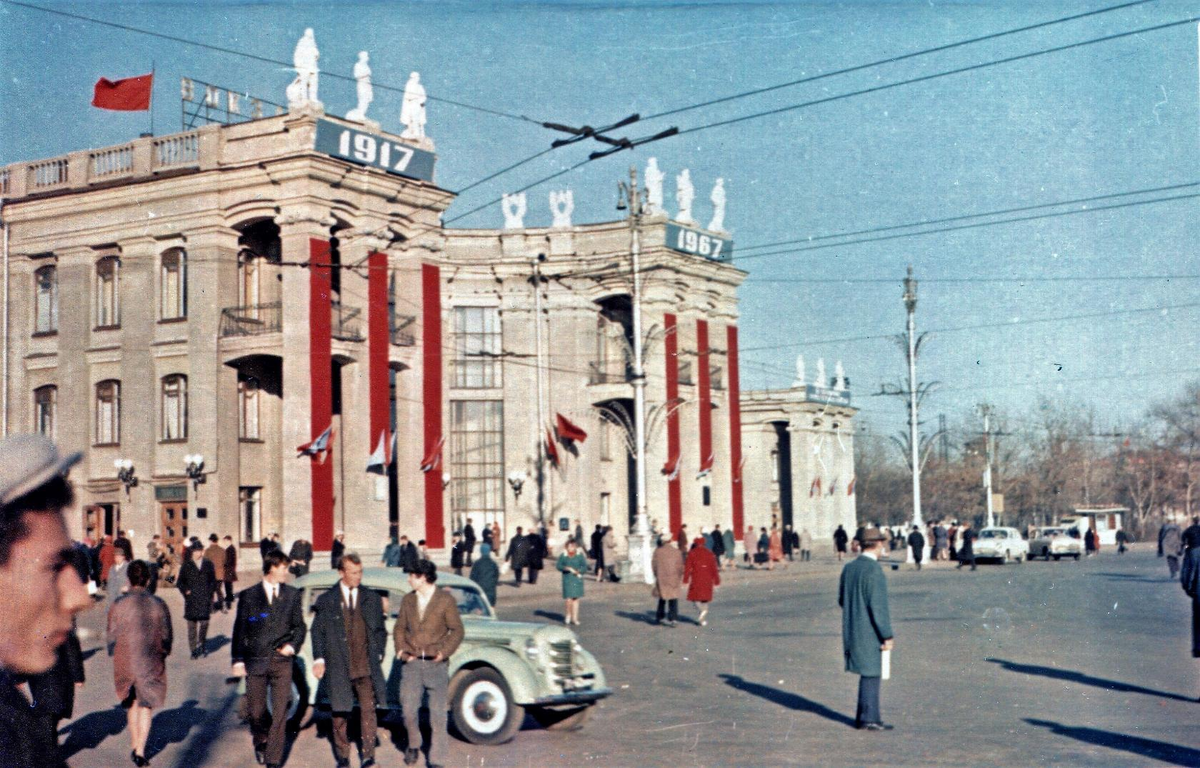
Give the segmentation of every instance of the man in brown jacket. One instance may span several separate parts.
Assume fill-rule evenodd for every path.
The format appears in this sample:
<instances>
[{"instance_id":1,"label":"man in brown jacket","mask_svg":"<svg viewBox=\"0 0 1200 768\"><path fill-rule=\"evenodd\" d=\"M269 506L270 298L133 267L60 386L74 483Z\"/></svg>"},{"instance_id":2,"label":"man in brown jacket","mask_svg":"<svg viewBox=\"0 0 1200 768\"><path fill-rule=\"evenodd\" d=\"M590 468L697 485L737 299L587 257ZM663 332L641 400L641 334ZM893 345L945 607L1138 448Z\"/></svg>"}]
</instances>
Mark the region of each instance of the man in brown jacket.
<instances>
[{"instance_id":1,"label":"man in brown jacket","mask_svg":"<svg viewBox=\"0 0 1200 768\"><path fill-rule=\"evenodd\" d=\"M663 624L664 614L667 618L666 626L675 627L678 611L678 600L682 591L684 568L684 557L670 536L663 535L652 557L652 569L656 582L655 591L658 601L655 624Z\"/></svg>"},{"instance_id":2,"label":"man in brown jacket","mask_svg":"<svg viewBox=\"0 0 1200 768\"><path fill-rule=\"evenodd\" d=\"M419 727L419 712L424 695L428 693L431 736L428 758L429 768L436 768L445 757L448 739L447 722L448 660L464 639L464 629L455 599L449 592L436 587L437 572L434 563L420 559L409 571L408 580L413 590L403 597L394 629L396 655L404 664L401 680L400 699L408 740L404 761L406 765L414 765L419 761L422 739Z\"/></svg>"},{"instance_id":3,"label":"man in brown jacket","mask_svg":"<svg viewBox=\"0 0 1200 768\"><path fill-rule=\"evenodd\" d=\"M218 535L214 533L209 536L210 545L204 550L204 559L212 562L215 574L214 597L213 611L225 612L227 608L221 596L221 586L226 577L226 550L220 545Z\"/></svg>"}]
</instances>

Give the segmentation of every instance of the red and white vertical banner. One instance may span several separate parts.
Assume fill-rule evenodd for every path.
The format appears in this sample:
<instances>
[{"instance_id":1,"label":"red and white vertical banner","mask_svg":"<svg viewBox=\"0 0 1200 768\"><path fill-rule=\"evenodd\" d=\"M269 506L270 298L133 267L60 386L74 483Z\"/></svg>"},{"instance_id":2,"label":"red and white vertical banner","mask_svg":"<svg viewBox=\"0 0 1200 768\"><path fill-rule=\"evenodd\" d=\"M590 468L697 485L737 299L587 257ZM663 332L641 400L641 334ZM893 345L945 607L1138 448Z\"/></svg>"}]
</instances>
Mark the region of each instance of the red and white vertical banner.
<instances>
[{"instance_id":1,"label":"red and white vertical banner","mask_svg":"<svg viewBox=\"0 0 1200 768\"><path fill-rule=\"evenodd\" d=\"M440 295L440 269L435 265L424 264L422 268L422 337L424 444L426 456L440 451L445 456L443 429L443 370L442 325ZM425 537L428 549L442 549L445 545L444 496L442 473L449 470L448 462L442 460L424 474L425 508Z\"/></svg>"},{"instance_id":2,"label":"red and white vertical banner","mask_svg":"<svg viewBox=\"0 0 1200 768\"><path fill-rule=\"evenodd\" d=\"M732 478L731 486L732 522L733 529L739 536L744 525L743 488L743 462L741 432L739 363L738 352L738 328L732 325L726 327L728 381L730 454L730 459Z\"/></svg>"},{"instance_id":3,"label":"red and white vertical banner","mask_svg":"<svg viewBox=\"0 0 1200 768\"><path fill-rule=\"evenodd\" d=\"M700 449L699 466L699 476L705 476L711 472L713 465L711 381L708 322L704 320L697 320L698 373L699 445Z\"/></svg>"},{"instance_id":4,"label":"red and white vertical banner","mask_svg":"<svg viewBox=\"0 0 1200 768\"><path fill-rule=\"evenodd\" d=\"M390 332L388 294L388 265L386 253L372 252L368 256L368 335L369 419L369 455L376 456L382 447L382 465L379 470L386 474L386 466L391 460L388 450L390 443L389 364Z\"/></svg>"},{"instance_id":5,"label":"red and white vertical banner","mask_svg":"<svg viewBox=\"0 0 1200 768\"><path fill-rule=\"evenodd\" d=\"M679 413L676 404L679 394L679 370L677 324L676 315L668 313L664 315L665 374L666 378L668 458L677 461L680 454L680 432ZM682 507L681 486L677 465L668 475L669 530L672 535L676 534L682 524Z\"/></svg>"},{"instance_id":6,"label":"red and white vertical banner","mask_svg":"<svg viewBox=\"0 0 1200 768\"><path fill-rule=\"evenodd\" d=\"M310 379L310 431L315 440L332 425L332 412L331 287L330 246L327 240L310 239L309 353ZM333 523L334 493L332 453L335 441L331 439L323 461L313 463L311 469L312 544L315 550L327 551L331 548L333 539Z\"/></svg>"}]
</instances>

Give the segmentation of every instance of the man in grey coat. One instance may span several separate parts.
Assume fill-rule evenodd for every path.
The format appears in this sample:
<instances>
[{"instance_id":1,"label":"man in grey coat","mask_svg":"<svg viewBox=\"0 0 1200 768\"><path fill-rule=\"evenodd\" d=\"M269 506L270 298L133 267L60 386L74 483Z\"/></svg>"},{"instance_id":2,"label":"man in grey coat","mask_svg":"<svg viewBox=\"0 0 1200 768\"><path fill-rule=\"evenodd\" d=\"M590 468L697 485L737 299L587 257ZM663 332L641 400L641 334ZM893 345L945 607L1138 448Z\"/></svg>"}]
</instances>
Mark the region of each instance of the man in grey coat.
<instances>
[{"instance_id":1,"label":"man in grey coat","mask_svg":"<svg viewBox=\"0 0 1200 768\"><path fill-rule=\"evenodd\" d=\"M341 578L335 587L326 591L315 603L316 613L311 630L314 676L326 680L332 712L334 748L338 767L349 766L348 722L356 701L360 710L361 736L361 766L374 766L377 725L376 709L386 704L386 687L381 665L386 647L387 635L381 597L373 590L361 587L363 567L360 557L354 552L344 553L339 564Z\"/></svg>"},{"instance_id":2,"label":"man in grey coat","mask_svg":"<svg viewBox=\"0 0 1200 768\"><path fill-rule=\"evenodd\" d=\"M1179 572L1181 555L1183 554L1182 533L1180 526L1172 521L1167 523L1160 529L1158 541L1158 557L1166 557L1171 579L1174 580Z\"/></svg>"},{"instance_id":3,"label":"man in grey coat","mask_svg":"<svg viewBox=\"0 0 1200 768\"><path fill-rule=\"evenodd\" d=\"M889 612L886 580L878 559L885 536L876 528L866 528L861 537L862 554L843 568L840 581L838 601L843 610L843 644L847 671L860 675L855 725L857 729L874 731L891 730L893 726L882 723L879 698L883 668L883 652L890 652L894 644Z\"/></svg>"}]
</instances>

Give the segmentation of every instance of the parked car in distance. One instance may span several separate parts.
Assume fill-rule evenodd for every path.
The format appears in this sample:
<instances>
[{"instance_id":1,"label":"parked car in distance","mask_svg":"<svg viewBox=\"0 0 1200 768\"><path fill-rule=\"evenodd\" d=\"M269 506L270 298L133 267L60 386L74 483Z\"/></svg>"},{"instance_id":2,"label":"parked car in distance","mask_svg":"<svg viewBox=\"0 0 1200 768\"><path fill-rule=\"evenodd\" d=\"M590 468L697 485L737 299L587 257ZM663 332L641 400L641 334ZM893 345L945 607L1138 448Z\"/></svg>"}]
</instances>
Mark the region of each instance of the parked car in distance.
<instances>
[{"instance_id":1,"label":"parked car in distance","mask_svg":"<svg viewBox=\"0 0 1200 768\"><path fill-rule=\"evenodd\" d=\"M479 586L465 577L439 572L436 586L447 590L457 599L466 638L449 660L449 695L450 723L459 736L472 743L490 745L510 741L522 727L526 711L544 728L569 731L583 726L596 702L612 693L594 656L584 649L569 628L540 623L500 621ZM399 712L399 685L403 664L396 662L392 631L402 598L410 591L406 573L399 568L364 568L362 587L377 591L384 599L388 637L383 667L387 690L387 709ZM291 724L297 728L309 706L328 708L326 689L312 674L311 643L306 642L296 658ZM341 574L333 570L308 573L292 582L301 591L306 623L311 629L317 597L337 584Z\"/></svg>"},{"instance_id":2,"label":"parked car in distance","mask_svg":"<svg viewBox=\"0 0 1200 768\"><path fill-rule=\"evenodd\" d=\"M1063 526L1045 526L1036 529L1030 539L1029 544L1029 558L1043 557L1047 560L1053 559L1058 560L1064 557L1072 557L1076 560L1080 559L1083 547L1082 539L1072 536L1067 528Z\"/></svg>"},{"instance_id":3,"label":"parked car in distance","mask_svg":"<svg viewBox=\"0 0 1200 768\"><path fill-rule=\"evenodd\" d=\"M974 544L974 552L976 559L996 559L1004 563L1015 561L1019 563L1023 561L1028 554L1028 544L1017 529L1005 527L989 527L981 530Z\"/></svg>"}]
</instances>

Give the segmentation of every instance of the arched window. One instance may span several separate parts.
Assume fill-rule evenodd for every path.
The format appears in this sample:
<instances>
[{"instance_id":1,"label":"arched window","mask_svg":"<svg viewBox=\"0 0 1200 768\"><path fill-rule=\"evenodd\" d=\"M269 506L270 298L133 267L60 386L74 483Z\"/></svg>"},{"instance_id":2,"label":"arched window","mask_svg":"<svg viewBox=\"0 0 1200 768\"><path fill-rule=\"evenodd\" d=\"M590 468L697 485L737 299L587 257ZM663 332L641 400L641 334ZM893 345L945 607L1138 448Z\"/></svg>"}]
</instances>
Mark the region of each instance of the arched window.
<instances>
[{"instance_id":1,"label":"arched window","mask_svg":"<svg viewBox=\"0 0 1200 768\"><path fill-rule=\"evenodd\" d=\"M258 379L251 376L240 376L238 381L239 397L239 438L246 440L256 440L260 439L259 424L259 417L260 389Z\"/></svg>"},{"instance_id":2,"label":"arched window","mask_svg":"<svg viewBox=\"0 0 1200 768\"><path fill-rule=\"evenodd\" d=\"M108 256L96 261L95 280L96 291L95 296L96 317L95 322L96 328L112 328L120 325L120 306L119 273L120 262L118 256Z\"/></svg>"},{"instance_id":3,"label":"arched window","mask_svg":"<svg viewBox=\"0 0 1200 768\"><path fill-rule=\"evenodd\" d=\"M185 440L187 436L187 377L180 374L173 374L162 378L161 413L161 439L165 441Z\"/></svg>"},{"instance_id":4,"label":"arched window","mask_svg":"<svg viewBox=\"0 0 1200 768\"><path fill-rule=\"evenodd\" d=\"M116 445L120 443L120 382L115 380L107 380L96 384L96 418L95 441L96 445Z\"/></svg>"},{"instance_id":5,"label":"arched window","mask_svg":"<svg viewBox=\"0 0 1200 768\"><path fill-rule=\"evenodd\" d=\"M52 439L56 439L56 412L57 386L48 385L35 389L34 394L34 426L36 431Z\"/></svg>"},{"instance_id":6,"label":"arched window","mask_svg":"<svg viewBox=\"0 0 1200 768\"><path fill-rule=\"evenodd\" d=\"M38 269L35 273L35 333L53 333L57 331L58 309L58 294L57 271L55 266L49 265Z\"/></svg>"},{"instance_id":7,"label":"arched window","mask_svg":"<svg viewBox=\"0 0 1200 768\"><path fill-rule=\"evenodd\" d=\"M164 252L161 257L160 282L160 319L165 320L181 319L187 317L187 252L179 247Z\"/></svg>"}]
</instances>

